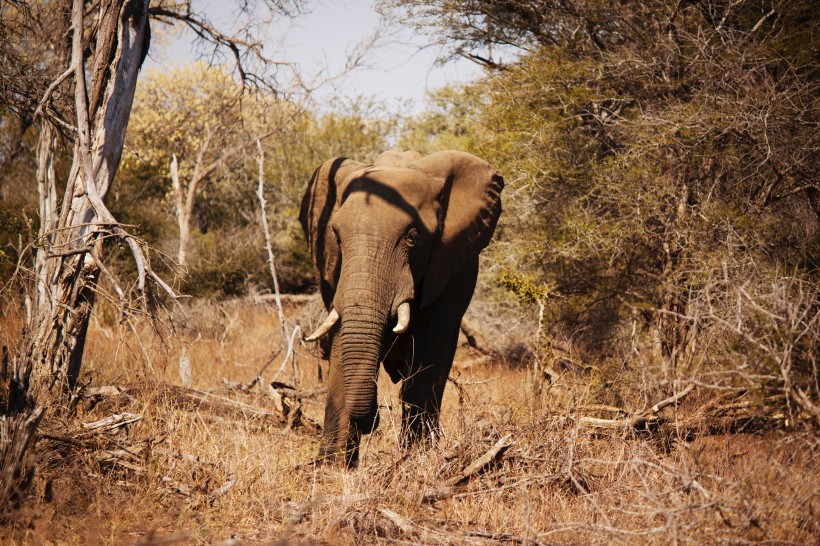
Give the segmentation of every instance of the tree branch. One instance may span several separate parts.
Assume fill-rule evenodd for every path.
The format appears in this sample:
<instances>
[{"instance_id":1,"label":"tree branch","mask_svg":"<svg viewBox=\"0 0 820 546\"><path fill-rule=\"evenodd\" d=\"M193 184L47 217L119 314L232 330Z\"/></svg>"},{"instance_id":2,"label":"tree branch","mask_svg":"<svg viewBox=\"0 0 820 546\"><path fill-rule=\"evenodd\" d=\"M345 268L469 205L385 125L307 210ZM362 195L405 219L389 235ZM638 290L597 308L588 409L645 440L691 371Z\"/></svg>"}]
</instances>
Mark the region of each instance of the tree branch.
<instances>
[{"instance_id":1,"label":"tree branch","mask_svg":"<svg viewBox=\"0 0 820 546\"><path fill-rule=\"evenodd\" d=\"M151 271L148 260L136 238L121 228L119 224L105 205L99 193L93 165L88 108L88 100L83 59L83 28L84 0L74 0L72 14L73 37L72 42L72 64L75 74L75 102L77 121L77 156L85 175L85 183L83 188L96 216L112 226L112 232L126 241L133 255L138 270L138 290L145 294L146 271L150 271L151 277L157 280L158 276ZM158 283L176 302L179 297L165 282ZM81 173L75 175L82 181Z\"/></svg>"}]
</instances>

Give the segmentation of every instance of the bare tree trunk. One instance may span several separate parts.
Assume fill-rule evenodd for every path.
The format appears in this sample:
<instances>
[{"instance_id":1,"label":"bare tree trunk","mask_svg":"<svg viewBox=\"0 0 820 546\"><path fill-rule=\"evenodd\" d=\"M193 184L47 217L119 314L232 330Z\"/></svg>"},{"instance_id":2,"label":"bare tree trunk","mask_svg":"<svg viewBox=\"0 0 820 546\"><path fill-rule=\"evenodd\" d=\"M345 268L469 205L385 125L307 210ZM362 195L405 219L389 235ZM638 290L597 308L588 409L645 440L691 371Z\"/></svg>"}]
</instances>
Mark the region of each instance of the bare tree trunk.
<instances>
[{"instance_id":1,"label":"bare tree trunk","mask_svg":"<svg viewBox=\"0 0 820 546\"><path fill-rule=\"evenodd\" d=\"M190 201L193 205L193 199L186 200L185 195L179 180L178 163L177 156L173 154L170 168L170 172L175 199L176 214L178 223L179 233L179 242L177 264L184 269L187 264L187 249L190 237L190 230L189 232L191 210L186 206L186 201Z\"/></svg>"},{"instance_id":2,"label":"bare tree trunk","mask_svg":"<svg viewBox=\"0 0 820 546\"><path fill-rule=\"evenodd\" d=\"M100 275L107 277L122 304L127 296L101 261L104 239L110 235L126 243L132 252L138 274L137 288L145 304L150 298L152 281L175 300L179 297L151 268L144 244L125 231L104 204L120 161L139 71L146 55L150 39L148 16L150 0L110 0L93 4L95 12L85 20L85 0L67 0L71 7L71 34L60 30L59 36L71 37L71 65L47 87L31 119L43 118L43 131L38 147L38 188L43 222L36 257L37 299L22 340L22 350L11 361L5 347L0 365L0 522L14 499L18 499L33 475L25 467L25 453L31 450L47 399L59 385L61 395L76 389L83 355L85 338ZM55 138L49 120L75 133L73 160L58 213L54 170ZM231 49L243 74L236 38L223 35L189 12L155 7L154 16L187 23L205 40ZM70 112L49 113L52 93L73 77L76 122L72 128ZM195 182L188 190L187 209L191 211L196 189ZM193 178L197 182L209 174L219 164L215 163ZM35 9L62 9L48 4Z\"/></svg>"},{"instance_id":3,"label":"bare tree trunk","mask_svg":"<svg viewBox=\"0 0 820 546\"><path fill-rule=\"evenodd\" d=\"M36 440L35 433L44 412L43 407L35 407L34 399L28 393L28 373L24 367L17 366L17 362L10 363L8 352L4 346L0 358L0 525L4 522L19 503L33 475L33 467L26 464L26 454Z\"/></svg>"},{"instance_id":4,"label":"bare tree trunk","mask_svg":"<svg viewBox=\"0 0 820 546\"><path fill-rule=\"evenodd\" d=\"M296 363L296 358L294 340L300 329L299 325L294 326L293 331L289 333L282 306L279 286L267 217L266 208L266 200L264 196L264 152L261 144L261 140L257 139L256 144L259 156L257 160L258 166L258 180L257 195L260 205L260 221L263 231L267 255L274 288L275 304L283 335L283 340L289 340L287 352L281 366L271 381L275 380L283 370L289 359L292 365L294 386L298 384L298 369Z\"/></svg>"},{"instance_id":5,"label":"bare tree trunk","mask_svg":"<svg viewBox=\"0 0 820 546\"><path fill-rule=\"evenodd\" d=\"M37 173L37 183L39 202L40 225L38 237L41 241L40 245L50 245L53 241L54 231L57 221L57 199L55 173L56 147L56 131L49 122L44 121L40 132L37 151L38 168ZM46 283L46 257L44 252L37 252L35 259L36 286L34 308L31 319L42 316L49 301ZM29 324L30 329L35 324Z\"/></svg>"},{"instance_id":6,"label":"bare tree trunk","mask_svg":"<svg viewBox=\"0 0 820 546\"><path fill-rule=\"evenodd\" d=\"M210 128L206 126L206 137L197 154L192 175L187 187L183 189L180 181L177 156L173 153L170 171L175 198L175 202L179 231L178 264L184 268L187 264L187 250L190 239L190 223L199 186L202 181L215 170L220 162L219 158L208 166L203 165L205 155L210 147L212 139L216 132L216 128Z\"/></svg>"},{"instance_id":7,"label":"bare tree trunk","mask_svg":"<svg viewBox=\"0 0 820 546\"><path fill-rule=\"evenodd\" d=\"M262 227L265 240L265 246L268 257L268 261L273 282L275 298L275 304L282 329L284 337L287 338L288 334L285 320L282 308L279 285L276 272L274 255L272 248L270 232L267 219L266 206L266 200L264 197L264 152L260 140L256 139L256 143L259 156L257 160L259 168L258 178L257 197L259 201L261 214L260 221Z\"/></svg>"},{"instance_id":8,"label":"bare tree trunk","mask_svg":"<svg viewBox=\"0 0 820 546\"><path fill-rule=\"evenodd\" d=\"M44 241L37 259L44 264L42 275L44 296L39 302L27 349L26 360L34 374L36 389L51 389L56 383L69 390L75 389L79 375L87 330L99 275L104 235L109 233L125 236L104 204L120 160L138 75L150 37L148 23L148 0L119 0L103 4L99 19L93 67L87 71L92 76L89 93L86 89L83 35L83 0L74 0L72 19L73 35L71 60L75 79L75 103L77 111L77 135L73 160L60 213L49 241ZM134 253L141 273L139 287L144 290L145 257L134 237L124 237ZM40 165L48 165L47 158L40 156Z\"/></svg>"}]
</instances>

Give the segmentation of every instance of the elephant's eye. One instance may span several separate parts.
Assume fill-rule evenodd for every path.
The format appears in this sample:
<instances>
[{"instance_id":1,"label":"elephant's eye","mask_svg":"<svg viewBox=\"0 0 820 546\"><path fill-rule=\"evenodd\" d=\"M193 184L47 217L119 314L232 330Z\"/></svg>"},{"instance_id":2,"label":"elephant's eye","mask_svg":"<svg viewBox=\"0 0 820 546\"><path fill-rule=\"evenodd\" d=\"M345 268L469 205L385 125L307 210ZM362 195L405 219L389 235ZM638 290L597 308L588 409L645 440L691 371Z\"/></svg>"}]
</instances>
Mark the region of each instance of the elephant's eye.
<instances>
[{"instance_id":1,"label":"elephant's eye","mask_svg":"<svg viewBox=\"0 0 820 546\"><path fill-rule=\"evenodd\" d=\"M411 228L406 235L406 240L408 247L412 247L419 243L419 236L417 230Z\"/></svg>"}]
</instances>

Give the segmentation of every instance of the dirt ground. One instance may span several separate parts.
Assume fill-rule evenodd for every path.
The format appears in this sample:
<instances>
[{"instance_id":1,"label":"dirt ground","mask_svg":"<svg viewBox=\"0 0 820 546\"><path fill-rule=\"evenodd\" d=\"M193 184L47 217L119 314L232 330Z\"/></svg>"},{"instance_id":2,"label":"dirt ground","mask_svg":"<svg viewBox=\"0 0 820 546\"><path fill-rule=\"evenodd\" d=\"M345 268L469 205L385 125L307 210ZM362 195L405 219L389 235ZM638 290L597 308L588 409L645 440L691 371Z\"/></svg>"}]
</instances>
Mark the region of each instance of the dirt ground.
<instances>
[{"instance_id":1,"label":"dirt ground","mask_svg":"<svg viewBox=\"0 0 820 546\"><path fill-rule=\"evenodd\" d=\"M53 415L43 424L35 452L39 470L30 499L13 524L0 529L4 543L59 544L665 544L747 543L810 544L820 539L820 443L814 433L776 430L760 434L702 434L639 433L631 429L589 429L579 425L580 417L601 410L589 396L582 372L570 371L556 383L535 382L529 368L490 358L462 344L445 396L442 437L434 446L403 451L398 444L398 389L384 373L379 378L380 429L363 441L360 467L351 471L312 464L319 444L327 363L300 347L294 367L284 359L282 330L271 305L237 301L194 306L173 334L162 339L142 330L139 343L101 307L91 327L85 366L89 395L77 403L75 414ZM288 319L308 329L319 319L315 303L288 307ZM179 362L183 347L190 359L190 388L220 397L201 401L186 396ZM300 393L298 398L285 388L283 400L253 382L262 369L263 385L275 377ZM692 411L686 400L663 410L673 420Z\"/></svg>"}]
</instances>

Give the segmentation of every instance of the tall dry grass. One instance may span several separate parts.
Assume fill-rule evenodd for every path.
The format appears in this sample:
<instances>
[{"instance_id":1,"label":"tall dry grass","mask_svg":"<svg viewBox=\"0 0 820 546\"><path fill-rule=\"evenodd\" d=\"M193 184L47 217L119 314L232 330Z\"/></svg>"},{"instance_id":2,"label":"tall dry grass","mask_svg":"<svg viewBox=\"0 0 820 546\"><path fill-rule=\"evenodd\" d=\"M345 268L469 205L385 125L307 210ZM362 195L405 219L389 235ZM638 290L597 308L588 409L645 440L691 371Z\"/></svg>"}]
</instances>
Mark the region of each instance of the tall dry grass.
<instances>
[{"instance_id":1,"label":"tall dry grass","mask_svg":"<svg viewBox=\"0 0 820 546\"><path fill-rule=\"evenodd\" d=\"M462 345L444 400L442 437L431 447L404 451L399 447L398 388L382 373L379 380L380 430L364 439L360 467L352 471L312 465L320 437L308 428L286 428L262 417L215 413L181 404L161 384L180 384L179 355L184 346L190 356L192 386L273 411L274 402L255 386L245 392L231 387L252 382L263 366L266 381L281 367L284 342L273 308L239 300L192 305L173 331L159 337L141 324L139 341L102 305L94 317L87 347L86 371L94 386L115 385L128 388L126 395L81 401L74 416L56 417L44 424L36 452L41 470L27 509L0 533L6 543L61 544L268 544L277 542L335 544L407 543L452 544L688 544L762 542L808 544L820 537L820 443L814 433L778 432L708 436L688 440L675 434L643 435L632 430L592 431L579 427L578 418L600 403L600 388L590 388L583 370L568 369L559 380L536 388L529 367L488 359ZM278 379L305 389L321 388L328 364L301 348L296 373L286 364ZM440 493L441 487L508 434L513 445L469 482ZM141 415L141 420L106 433L90 433L80 425L116 414ZM287 317L309 329L318 314L316 305L287 307ZM323 398L303 400L304 414L321 422ZM664 410L671 419L687 416L696 400L685 400ZM12 332L20 317L5 315L2 329ZM55 438L80 438L82 447Z\"/></svg>"}]
</instances>

